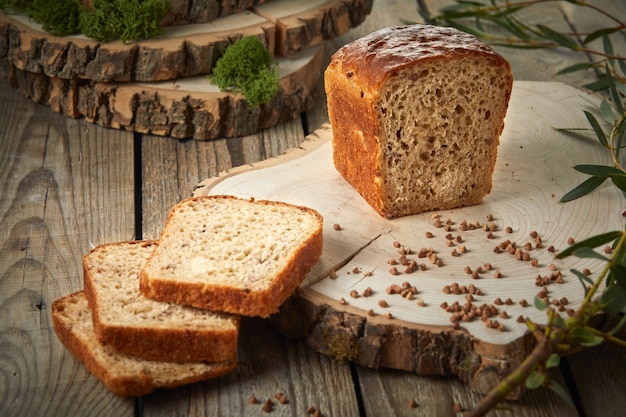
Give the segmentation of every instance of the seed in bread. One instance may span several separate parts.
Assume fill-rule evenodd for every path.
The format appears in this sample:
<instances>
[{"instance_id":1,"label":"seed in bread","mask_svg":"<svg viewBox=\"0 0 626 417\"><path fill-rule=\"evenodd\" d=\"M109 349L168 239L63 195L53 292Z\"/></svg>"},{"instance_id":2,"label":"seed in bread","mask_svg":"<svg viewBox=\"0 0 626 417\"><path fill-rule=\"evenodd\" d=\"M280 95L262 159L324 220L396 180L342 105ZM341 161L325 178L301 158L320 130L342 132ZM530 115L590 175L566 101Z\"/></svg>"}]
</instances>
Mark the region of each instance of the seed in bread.
<instances>
[{"instance_id":1,"label":"seed in bread","mask_svg":"<svg viewBox=\"0 0 626 417\"><path fill-rule=\"evenodd\" d=\"M100 343L145 359L172 362L192 362L196 361L215 362L232 358L237 349L239 322L238 316L153 300L146 297L139 291L139 274L157 245L157 241L132 241L99 245L83 258L85 292L89 300L96 334Z\"/></svg>"},{"instance_id":2,"label":"seed in bread","mask_svg":"<svg viewBox=\"0 0 626 417\"><path fill-rule=\"evenodd\" d=\"M109 346L104 346L97 342L87 296L81 291L60 298L52 304L52 316L54 329L60 341L75 358L85 364L86 368L112 392L121 396L138 396L145 395L159 388L172 388L225 375L236 367L236 355L222 362L210 363L199 362L177 363L144 360L135 356L120 352Z\"/></svg>"},{"instance_id":3,"label":"seed in bread","mask_svg":"<svg viewBox=\"0 0 626 417\"><path fill-rule=\"evenodd\" d=\"M328 110L333 132L333 158L336 169L382 217L395 217L477 204L490 192L498 145L511 92L513 80L509 63L487 45L473 36L455 29L425 25L411 25L385 28L344 46L334 54L324 76L328 103Z\"/></svg>"},{"instance_id":4,"label":"seed in bread","mask_svg":"<svg viewBox=\"0 0 626 417\"><path fill-rule=\"evenodd\" d=\"M242 315L266 317L277 311L279 307L296 289L322 254L322 216L312 209L279 202L242 199L229 196L203 196L184 200L173 208L168 217L157 247L141 273L140 284L141 291L147 296L154 299Z\"/></svg>"}]
</instances>

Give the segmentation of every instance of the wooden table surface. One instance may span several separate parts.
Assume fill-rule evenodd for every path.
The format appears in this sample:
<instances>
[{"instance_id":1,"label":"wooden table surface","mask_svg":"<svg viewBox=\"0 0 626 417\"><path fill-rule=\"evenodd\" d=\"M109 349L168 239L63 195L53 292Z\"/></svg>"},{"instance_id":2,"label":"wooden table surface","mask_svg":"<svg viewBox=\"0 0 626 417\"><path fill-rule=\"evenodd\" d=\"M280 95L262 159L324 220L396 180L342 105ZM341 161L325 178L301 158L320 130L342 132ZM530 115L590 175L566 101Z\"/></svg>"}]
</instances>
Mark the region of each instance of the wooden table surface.
<instances>
[{"instance_id":1,"label":"wooden table surface","mask_svg":"<svg viewBox=\"0 0 626 417\"><path fill-rule=\"evenodd\" d=\"M334 360L312 350L302 340L287 340L261 319L243 319L242 324L238 368L225 377L176 389L161 390L142 398L123 398L113 395L62 347L52 329L50 306L55 299L82 288L81 258L95 245L114 241L157 238L169 209L181 199L190 196L196 183L231 168L280 155L288 148L297 147L307 134L328 121L322 84L315 90L315 106L301 118L246 137L203 142L145 135L103 128L81 120L70 119L33 103L0 79L0 392L0 416L304 416L309 405L318 408L324 416L455 416L454 404L469 408L481 398L454 378L422 376L391 370L373 370ZM551 376L565 385L575 401L575 410L544 388L527 392L520 401L506 402L506 408L491 412L495 416L620 416L626 413L626 351L608 344L568 356ZM511 63L516 80L559 81L573 85L584 85L587 74L554 75L557 70L580 60L580 56L568 52L498 48ZM341 45L382 27L409 22L423 22L417 4L433 12L444 2L433 1L374 0L374 9L363 25L326 44L329 54ZM562 22L564 15L572 26L602 24L562 3L535 13L546 23ZM278 391L284 392L290 403L276 406L270 415L248 401L252 394L264 401ZM620 0L602 0L602 4L623 21L626 17L626 4ZM408 407L413 399L419 407Z\"/></svg>"}]
</instances>

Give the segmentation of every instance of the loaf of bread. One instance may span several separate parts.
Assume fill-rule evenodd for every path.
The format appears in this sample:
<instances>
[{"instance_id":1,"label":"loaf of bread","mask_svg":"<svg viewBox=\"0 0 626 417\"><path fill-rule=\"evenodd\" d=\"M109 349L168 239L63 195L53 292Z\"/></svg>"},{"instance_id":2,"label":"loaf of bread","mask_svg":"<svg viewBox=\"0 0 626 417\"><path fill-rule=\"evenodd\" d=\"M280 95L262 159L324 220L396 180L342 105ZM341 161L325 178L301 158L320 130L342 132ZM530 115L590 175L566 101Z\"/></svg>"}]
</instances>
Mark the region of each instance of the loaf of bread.
<instances>
[{"instance_id":1,"label":"loaf of bread","mask_svg":"<svg viewBox=\"0 0 626 417\"><path fill-rule=\"evenodd\" d=\"M224 375L232 371L236 365L236 356L220 362L212 363L195 362L187 363L176 363L149 361L118 351L111 347L101 345L97 340L94 330L88 300L83 291L62 297L52 304L52 316L54 329L59 339L66 349L80 361L84 363L87 369L111 391L119 396L139 396L147 394L158 388L171 388Z\"/></svg>"},{"instance_id":2,"label":"loaf of bread","mask_svg":"<svg viewBox=\"0 0 626 417\"><path fill-rule=\"evenodd\" d=\"M241 199L230 196L204 196L185 200L174 206L168 216L157 247L141 272L140 287L144 295L153 299L242 315L266 317L277 311L278 307L294 292L307 273L318 260L322 252L322 216L312 209L278 202Z\"/></svg>"},{"instance_id":3,"label":"loaf of bread","mask_svg":"<svg viewBox=\"0 0 626 417\"><path fill-rule=\"evenodd\" d=\"M487 45L473 36L452 28L423 25L409 25L383 29L342 47L333 56L324 74L329 114L333 132L333 158L336 169L380 215L390 218L435 210L441 210L477 204L490 192L497 150L511 93L513 79L509 63Z\"/></svg>"},{"instance_id":4,"label":"loaf of bread","mask_svg":"<svg viewBox=\"0 0 626 417\"><path fill-rule=\"evenodd\" d=\"M156 301L145 297L139 290L139 274L157 245L157 241L132 241L99 245L83 258L84 280L84 291L88 298L93 317L94 327L99 343L149 360L173 362L217 362L229 360L236 354L237 349L239 322L238 316Z\"/></svg>"}]
</instances>

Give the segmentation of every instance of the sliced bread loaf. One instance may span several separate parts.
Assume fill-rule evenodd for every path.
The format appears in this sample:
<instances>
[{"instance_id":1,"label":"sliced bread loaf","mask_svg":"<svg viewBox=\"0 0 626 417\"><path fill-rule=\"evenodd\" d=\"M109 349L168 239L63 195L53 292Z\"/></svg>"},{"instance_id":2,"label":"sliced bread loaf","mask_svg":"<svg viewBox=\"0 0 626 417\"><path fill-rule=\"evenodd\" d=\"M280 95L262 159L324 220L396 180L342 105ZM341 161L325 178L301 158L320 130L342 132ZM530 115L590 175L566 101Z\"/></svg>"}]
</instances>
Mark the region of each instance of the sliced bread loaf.
<instances>
[{"instance_id":1,"label":"sliced bread loaf","mask_svg":"<svg viewBox=\"0 0 626 417\"><path fill-rule=\"evenodd\" d=\"M230 196L203 196L185 200L176 205L169 214L157 247L141 273L140 286L143 293L148 297L163 301L185 304L207 309L244 315L266 317L274 312L293 293L322 254L322 216L312 209L278 202L241 199Z\"/></svg>"},{"instance_id":2,"label":"sliced bread loaf","mask_svg":"<svg viewBox=\"0 0 626 417\"><path fill-rule=\"evenodd\" d=\"M52 316L54 329L60 341L77 359L85 364L86 368L112 392L121 396L139 396L147 394L158 388L171 388L224 375L233 370L236 365L235 356L221 362L211 363L194 362L186 363L173 363L144 360L128 354L122 353L111 347L101 345L97 340L94 330L89 304L84 292L80 291L58 299L52 304Z\"/></svg>"},{"instance_id":3,"label":"sliced bread loaf","mask_svg":"<svg viewBox=\"0 0 626 417\"><path fill-rule=\"evenodd\" d=\"M324 76L329 115L333 131L333 157L336 168L376 211L387 218L478 204L490 192L497 150L512 89L513 77L508 62L485 43L471 35L452 28L423 25L409 25L382 29L344 46L334 54Z\"/></svg>"},{"instance_id":4,"label":"sliced bread loaf","mask_svg":"<svg viewBox=\"0 0 626 417\"><path fill-rule=\"evenodd\" d=\"M238 337L239 316L214 312L176 304L156 301L145 297L139 290L139 274L157 245L157 241L133 241L127 242L105 244L95 248L83 258L84 280L84 290L89 300L96 334L100 343L131 354L150 360L174 362L188 362L199 361L214 362L230 359L236 354Z\"/></svg>"}]
</instances>

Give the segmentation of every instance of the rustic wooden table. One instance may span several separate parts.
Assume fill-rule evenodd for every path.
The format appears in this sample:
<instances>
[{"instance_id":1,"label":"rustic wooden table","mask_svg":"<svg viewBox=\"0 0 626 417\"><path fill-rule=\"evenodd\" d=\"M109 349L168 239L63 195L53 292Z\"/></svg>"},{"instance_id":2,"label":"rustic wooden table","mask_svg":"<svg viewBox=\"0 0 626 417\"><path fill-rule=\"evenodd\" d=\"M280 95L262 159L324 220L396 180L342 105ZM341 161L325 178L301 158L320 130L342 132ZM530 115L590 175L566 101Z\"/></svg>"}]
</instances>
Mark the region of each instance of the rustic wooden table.
<instances>
[{"instance_id":1,"label":"rustic wooden table","mask_svg":"<svg viewBox=\"0 0 626 417\"><path fill-rule=\"evenodd\" d=\"M23 97L5 81L0 81L0 272L0 416L188 416L250 416L267 414L258 406L247 402L252 393L261 399L271 398L276 391L284 392L290 403L275 406L271 415L306 415L306 408L313 405L325 416L455 416L454 403L469 407L481 398L454 378L421 376L393 370L373 370L334 360L317 353L300 340L290 341L279 335L267 322L257 319L243 319L238 368L225 377L172 390L162 390L142 398L121 398L112 394L62 347L51 328L50 305L55 299L82 288L81 258L92 246L111 241L157 238L168 210L181 199L190 196L197 182L234 167L274 157L301 143L305 135L327 121L325 99L321 83L315 93L315 106L300 119L245 137L204 142L168 138L102 128L80 120L68 119ZM506 402L506 408L491 412L495 416L621 416L626 408L626 352L613 346L603 346L567 356L552 376L566 385L575 402L575 410L544 388L526 393L521 401ZM562 51L524 51L502 48L498 49L511 62L516 79L563 82L582 86L585 74L555 76L555 72L581 58ZM375 0L374 9L363 25L326 45L330 53L342 44L387 25L423 21L415 2L396 0ZM572 26L594 24L592 17L576 15L575 8L562 4L548 12L537 12L545 22L562 22L564 15ZM620 0L603 0L602 4L623 21L626 17L626 5ZM419 6L435 12L441 1L418 0ZM409 406L410 399L418 404L417 409Z\"/></svg>"}]
</instances>

